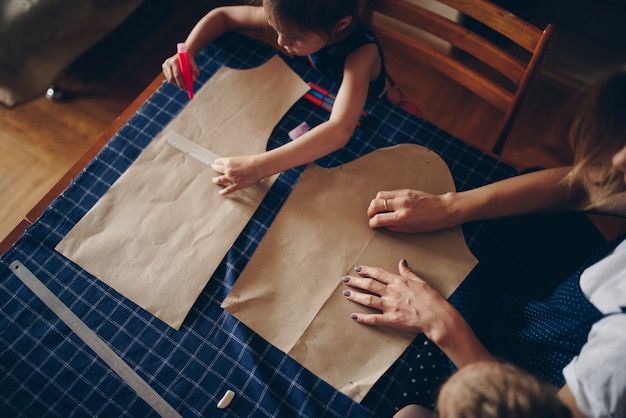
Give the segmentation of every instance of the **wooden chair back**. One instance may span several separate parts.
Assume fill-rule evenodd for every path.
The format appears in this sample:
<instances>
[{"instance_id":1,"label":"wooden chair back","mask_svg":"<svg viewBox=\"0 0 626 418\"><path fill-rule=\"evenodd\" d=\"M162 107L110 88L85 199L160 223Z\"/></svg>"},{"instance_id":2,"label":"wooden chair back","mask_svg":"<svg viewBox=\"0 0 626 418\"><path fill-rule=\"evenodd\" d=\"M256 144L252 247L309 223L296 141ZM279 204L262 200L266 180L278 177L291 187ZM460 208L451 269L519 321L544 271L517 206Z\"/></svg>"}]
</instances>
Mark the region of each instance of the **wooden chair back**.
<instances>
[{"instance_id":1,"label":"wooden chair back","mask_svg":"<svg viewBox=\"0 0 626 418\"><path fill-rule=\"evenodd\" d=\"M553 37L554 27L550 23L543 31L492 2L484 0L431 0L431 3L442 3L460 16L458 20L452 20L419 5L417 0L364 0L364 18L380 39L381 43L390 42L401 45L409 57L429 66L462 85L500 110L504 114L492 152L500 153L532 79L535 75ZM468 16L498 34L496 41L484 35L484 31L476 31L461 22ZM445 42L449 48L445 51L433 44L433 36ZM431 40L425 39L424 33L429 34Z\"/></svg>"}]
</instances>

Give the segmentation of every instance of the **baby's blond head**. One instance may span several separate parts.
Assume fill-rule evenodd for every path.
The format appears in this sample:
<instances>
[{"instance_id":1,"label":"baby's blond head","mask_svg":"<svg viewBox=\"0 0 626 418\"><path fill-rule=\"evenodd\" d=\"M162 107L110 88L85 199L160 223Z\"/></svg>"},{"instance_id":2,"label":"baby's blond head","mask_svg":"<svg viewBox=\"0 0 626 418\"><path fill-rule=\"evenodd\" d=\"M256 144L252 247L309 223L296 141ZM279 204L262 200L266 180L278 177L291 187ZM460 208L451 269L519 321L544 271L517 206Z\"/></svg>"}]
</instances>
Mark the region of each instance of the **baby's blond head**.
<instances>
[{"instance_id":1,"label":"baby's blond head","mask_svg":"<svg viewBox=\"0 0 626 418\"><path fill-rule=\"evenodd\" d=\"M571 418L571 412L557 397L555 388L544 383L530 375L511 365L497 362L478 362L463 368L453 375L441 388L437 402L437 413L440 418L534 418L538 417L549 418Z\"/></svg>"}]
</instances>

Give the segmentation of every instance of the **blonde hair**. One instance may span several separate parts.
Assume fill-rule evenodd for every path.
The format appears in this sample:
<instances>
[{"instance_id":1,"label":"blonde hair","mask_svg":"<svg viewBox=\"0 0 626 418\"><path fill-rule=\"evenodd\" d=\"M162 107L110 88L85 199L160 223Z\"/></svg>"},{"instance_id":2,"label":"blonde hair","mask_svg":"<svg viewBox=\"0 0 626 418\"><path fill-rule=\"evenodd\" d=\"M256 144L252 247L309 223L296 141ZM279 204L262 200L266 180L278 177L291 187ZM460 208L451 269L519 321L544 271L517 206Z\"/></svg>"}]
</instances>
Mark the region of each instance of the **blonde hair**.
<instances>
[{"instance_id":1,"label":"blonde hair","mask_svg":"<svg viewBox=\"0 0 626 418\"><path fill-rule=\"evenodd\" d=\"M571 412L560 400L556 394L556 388L546 384L516 367L509 364L495 362L477 362L463 368L453 375L442 387L437 402L437 408L436 412L440 418L498 418L502 417L513 418L571 418Z\"/></svg>"},{"instance_id":2,"label":"blonde hair","mask_svg":"<svg viewBox=\"0 0 626 418\"><path fill-rule=\"evenodd\" d=\"M565 180L572 186L581 184L586 193L586 201L581 203L581 209L588 210L595 208L607 202L610 197L625 190L623 173L612 166L612 156L626 145L626 64L608 73L597 83L586 91L570 129L569 140L574 156L574 164L573 168Z\"/></svg>"}]
</instances>

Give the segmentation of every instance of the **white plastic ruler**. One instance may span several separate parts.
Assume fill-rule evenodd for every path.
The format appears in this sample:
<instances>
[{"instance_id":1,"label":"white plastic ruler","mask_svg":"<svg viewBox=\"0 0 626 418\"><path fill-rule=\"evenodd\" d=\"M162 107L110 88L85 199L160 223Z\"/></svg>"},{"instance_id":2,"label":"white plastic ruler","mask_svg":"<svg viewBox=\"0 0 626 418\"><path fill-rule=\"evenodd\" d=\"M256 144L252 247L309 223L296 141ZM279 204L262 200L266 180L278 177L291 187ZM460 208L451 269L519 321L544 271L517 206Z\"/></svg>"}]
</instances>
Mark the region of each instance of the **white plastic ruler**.
<instances>
[{"instance_id":1,"label":"white plastic ruler","mask_svg":"<svg viewBox=\"0 0 626 418\"><path fill-rule=\"evenodd\" d=\"M179 134L170 130L165 135L163 140L169 145L189 156L206 165L211 167L214 161L220 157L207 149L199 145Z\"/></svg>"}]
</instances>

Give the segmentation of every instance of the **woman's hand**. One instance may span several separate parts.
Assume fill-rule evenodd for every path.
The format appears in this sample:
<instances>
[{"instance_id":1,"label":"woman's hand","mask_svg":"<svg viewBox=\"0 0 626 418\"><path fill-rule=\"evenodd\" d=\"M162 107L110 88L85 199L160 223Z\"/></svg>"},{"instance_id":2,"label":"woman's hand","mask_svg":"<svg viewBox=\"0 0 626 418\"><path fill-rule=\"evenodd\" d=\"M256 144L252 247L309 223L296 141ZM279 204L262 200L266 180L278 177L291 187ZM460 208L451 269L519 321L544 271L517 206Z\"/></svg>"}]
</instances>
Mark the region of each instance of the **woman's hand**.
<instances>
[{"instance_id":1,"label":"woman's hand","mask_svg":"<svg viewBox=\"0 0 626 418\"><path fill-rule=\"evenodd\" d=\"M435 330L442 325L442 319L448 316L447 311L452 308L446 300L434 289L408 268L406 261L402 260L399 264L399 274L395 274L380 268L365 266L354 268L360 277L346 276L341 280L355 290L344 290L344 296L348 299L359 304L378 310L378 313L353 313L352 318L356 321L364 324L375 325L384 325L416 333L425 333L428 337Z\"/></svg>"},{"instance_id":2,"label":"woman's hand","mask_svg":"<svg viewBox=\"0 0 626 418\"><path fill-rule=\"evenodd\" d=\"M479 341L468 324L457 310L433 288L411 271L403 259L399 264L399 274L394 274L383 269L367 266L356 267L355 270L360 276L346 276L341 281L353 289L345 289L343 295L349 300L379 311L375 313L353 313L351 318L362 324L387 326L415 333L423 333L441 349L455 365L459 368L476 361L492 361L493 357Z\"/></svg>"},{"instance_id":3,"label":"woman's hand","mask_svg":"<svg viewBox=\"0 0 626 418\"><path fill-rule=\"evenodd\" d=\"M243 156L223 158L216 159L212 166L213 170L222 174L213 178L213 184L225 187L220 192L221 195L226 195L257 183L267 176L261 172L256 156Z\"/></svg>"},{"instance_id":4,"label":"woman's hand","mask_svg":"<svg viewBox=\"0 0 626 418\"><path fill-rule=\"evenodd\" d=\"M168 81L175 84L180 88L184 90L186 89L183 78L179 63L178 54L174 54L174 55L168 58L163 62L162 66L162 70L165 77ZM199 71L197 66L193 57L189 53L189 61L192 72L192 79L195 81L199 75Z\"/></svg>"},{"instance_id":5,"label":"woman's hand","mask_svg":"<svg viewBox=\"0 0 626 418\"><path fill-rule=\"evenodd\" d=\"M456 226L452 218L453 213L452 202L454 194L434 195L416 190L405 189L393 191L382 191L377 193L376 198L371 201L367 211L369 218L369 225L372 229L384 227L391 231L411 233L433 231Z\"/></svg>"}]
</instances>

